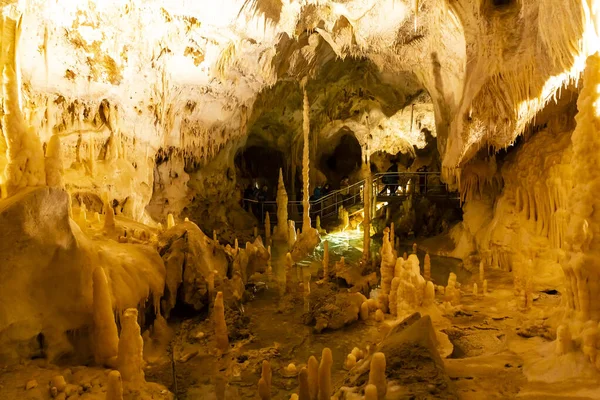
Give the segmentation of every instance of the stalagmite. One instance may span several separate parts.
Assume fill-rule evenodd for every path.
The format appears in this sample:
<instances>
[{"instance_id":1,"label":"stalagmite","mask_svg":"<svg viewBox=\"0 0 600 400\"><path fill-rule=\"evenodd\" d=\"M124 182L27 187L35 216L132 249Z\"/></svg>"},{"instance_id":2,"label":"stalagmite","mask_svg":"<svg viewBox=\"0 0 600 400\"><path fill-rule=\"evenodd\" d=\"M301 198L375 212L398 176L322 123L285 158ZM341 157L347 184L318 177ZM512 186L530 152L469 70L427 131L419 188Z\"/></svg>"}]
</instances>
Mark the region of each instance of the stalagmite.
<instances>
[{"instance_id":1,"label":"stalagmite","mask_svg":"<svg viewBox=\"0 0 600 400\"><path fill-rule=\"evenodd\" d=\"M308 376L308 372L307 368L303 367L300 371L298 377L299 385L298 400L311 400L309 385Z\"/></svg>"},{"instance_id":2,"label":"stalagmite","mask_svg":"<svg viewBox=\"0 0 600 400\"><path fill-rule=\"evenodd\" d=\"M276 203L277 201L277 224L274 230L274 237L279 240L288 240L289 235L288 230L288 196L284 185L282 169L279 169L279 178L278 185Z\"/></svg>"},{"instance_id":3,"label":"stalagmite","mask_svg":"<svg viewBox=\"0 0 600 400\"><path fill-rule=\"evenodd\" d=\"M45 166L46 178L46 184L51 187L64 188L63 176L64 170L63 166L61 144L59 135L52 135L48 143L46 150Z\"/></svg>"},{"instance_id":4,"label":"stalagmite","mask_svg":"<svg viewBox=\"0 0 600 400\"><path fill-rule=\"evenodd\" d=\"M303 219L302 232L308 232L311 227L310 210L310 204L309 200L310 194L309 171L310 170L309 161L310 141L309 143L310 125L310 115L309 117L310 107L306 88L303 88L303 132L304 136L303 155L302 173L303 179Z\"/></svg>"},{"instance_id":5,"label":"stalagmite","mask_svg":"<svg viewBox=\"0 0 600 400\"><path fill-rule=\"evenodd\" d=\"M261 400L269 400L271 399L271 395L270 388L263 377L259 378L258 387L259 396Z\"/></svg>"},{"instance_id":6,"label":"stalagmite","mask_svg":"<svg viewBox=\"0 0 600 400\"><path fill-rule=\"evenodd\" d=\"M357 361L355 356L352 354L348 354L344 365L344 368L348 370L352 369L356 364Z\"/></svg>"},{"instance_id":7,"label":"stalagmite","mask_svg":"<svg viewBox=\"0 0 600 400\"><path fill-rule=\"evenodd\" d=\"M270 400L271 396L272 372L270 362L266 360L263 360L262 365L261 378L260 378L258 387L259 389L259 395L262 400Z\"/></svg>"},{"instance_id":8,"label":"stalagmite","mask_svg":"<svg viewBox=\"0 0 600 400\"><path fill-rule=\"evenodd\" d=\"M394 277L392 280L391 284L391 288L389 298L389 308L390 314L396 316L397 314L397 295L398 287L400 283L401 279L400 277Z\"/></svg>"},{"instance_id":9,"label":"stalagmite","mask_svg":"<svg viewBox=\"0 0 600 400\"><path fill-rule=\"evenodd\" d=\"M270 388L271 387L272 379L272 371L270 362L267 360L263 360L261 370L261 376L265 381L269 387Z\"/></svg>"},{"instance_id":10,"label":"stalagmite","mask_svg":"<svg viewBox=\"0 0 600 400\"><path fill-rule=\"evenodd\" d=\"M184 220L184 222L189 222L190 221L188 217L185 217Z\"/></svg>"},{"instance_id":11,"label":"stalagmite","mask_svg":"<svg viewBox=\"0 0 600 400\"><path fill-rule=\"evenodd\" d=\"M224 353L229 349L229 343L228 332L225 319L225 313L223 296L223 292L218 292L215 299L213 310L213 319L215 334L216 348L220 351Z\"/></svg>"},{"instance_id":12,"label":"stalagmite","mask_svg":"<svg viewBox=\"0 0 600 400\"><path fill-rule=\"evenodd\" d=\"M386 361L384 353L379 352L374 354L373 355L370 365L369 380L369 384L376 386L378 395L378 399L384 399L387 392L386 367Z\"/></svg>"},{"instance_id":13,"label":"stalagmite","mask_svg":"<svg viewBox=\"0 0 600 400\"><path fill-rule=\"evenodd\" d=\"M108 382L106 392L106 400L123 400L123 389L121 375L118 371L114 370L109 373L108 378Z\"/></svg>"},{"instance_id":14,"label":"stalagmite","mask_svg":"<svg viewBox=\"0 0 600 400\"><path fill-rule=\"evenodd\" d=\"M412 250L413 254L417 254L417 243L413 243L412 248Z\"/></svg>"},{"instance_id":15,"label":"stalagmite","mask_svg":"<svg viewBox=\"0 0 600 400\"><path fill-rule=\"evenodd\" d=\"M365 400L379 400L377 387L373 384L368 384L365 388Z\"/></svg>"},{"instance_id":16,"label":"stalagmite","mask_svg":"<svg viewBox=\"0 0 600 400\"><path fill-rule=\"evenodd\" d=\"M405 260L409 259L408 258L407 252L404 252L403 255L403 259Z\"/></svg>"},{"instance_id":17,"label":"stalagmite","mask_svg":"<svg viewBox=\"0 0 600 400\"><path fill-rule=\"evenodd\" d=\"M267 249L269 256L268 260L267 261L267 268L266 273L268 282L271 282L273 277L273 272L271 262L272 258L271 251L271 246L268 246Z\"/></svg>"},{"instance_id":18,"label":"stalagmite","mask_svg":"<svg viewBox=\"0 0 600 400\"><path fill-rule=\"evenodd\" d=\"M113 311L110 292L107 279L103 267L96 267L93 274L93 309L94 331L94 354L95 362L100 365L116 366L116 359L118 354L119 340L118 333Z\"/></svg>"},{"instance_id":19,"label":"stalagmite","mask_svg":"<svg viewBox=\"0 0 600 400\"><path fill-rule=\"evenodd\" d=\"M167 217L167 229L170 229L174 227L175 225L175 223L173 215L169 213Z\"/></svg>"},{"instance_id":20,"label":"stalagmite","mask_svg":"<svg viewBox=\"0 0 600 400\"><path fill-rule=\"evenodd\" d=\"M429 253L426 253L424 260L424 278L426 281L430 281L431 279L431 262L430 258Z\"/></svg>"},{"instance_id":21,"label":"stalagmite","mask_svg":"<svg viewBox=\"0 0 600 400\"><path fill-rule=\"evenodd\" d=\"M477 283L474 283L473 286L472 293L474 296L478 296L478 288Z\"/></svg>"},{"instance_id":22,"label":"stalagmite","mask_svg":"<svg viewBox=\"0 0 600 400\"><path fill-rule=\"evenodd\" d=\"M429 280L426 284L425 291L423 299L423 306L428 306L433 304L435 300L435 288L432 282L430 281Z\"/></svg>"},{"instance_id":23,"label":"stalagmite","mask_svg":"<svg viewBox=\"0 0 600 400\"><path fill-rule=\"evenodd\" d=\"M271 224L269 212L267 210L265 217L265 244L268 245L270 244L271 236Z\"/></svg>"},{"instance_id":24,"label":"stalagmite","mask_svg":"<svg viewBox=\"0 0 600 400\"><path fill-rule=\"evenodd\" d=\"M479 278L480 282L483 282L485 280L484 267L484 262L485 261L481 260L479 266Z\"/></svg>"},{"instance_id":25,"label":"stalagmite","mask_svg":"<svg viewBox=\"0 0 600 400\"><path fill-rule=\"evenodd\" d=\"M318 396L318 400L330 400L331 395L332 391L331 374L331 369L333 362L332 353L329 348L324 348L322 352L321 360L318 371L318 383L319 389Z\"/></svg>"},{"instance_id":26,"label":"stalagmite","mask_svg":"<svg viewBox=\"0 0 600 400\"><path fill-rule=\"evenodd\" d=\"M389 295L391 287L391 282L394 276L395 272L395 268L397 260L394 256L391 243L389 239L389 228L385 228L383 234L383 245L381 250L382 256L380 271L381 277L381 289L383 294Z\"/></svg>"},{"instance_id":27,"label":"stalagmite","mask_svg":"<svg viewBox=\"0 0 600 400\"><path fill-rule=\"evenodd\" d=\"M596 53L588 57L583 77L583 86L580 91L577 103L576 127L571 136L572 150L572 163L573 188L570 194L570 199L567 209L569 217L565 240L567 252L567 256L561 264L566 278L566 305L575 312L579 320L586 321L591 319L595 321L600 320L600 258L597 254L600 250L600 214L594 210L600 209L600 198L596 189L600 181L600 171L598 167L600 160L600 154L597 150L600 143L600 138L597 134L600 130L600 112L598 108L600 101L600 93L597 88L600 83L600 53ZM600 13L596 7L595 13Z\"/></svg>"},{"instance_id":28,"label":"stalagmite","mask_svg":"<svg viewBox=\"0 0 600 400\"><path fill-rule=\"evenodd\" d=\"M375 320L378 322L382 322L384 319L384 314L382 310L381 309L377 309L375 313Z\"/></svg>"},{"instance_id":29,"label":"stalagmite","mask_svg":"<svg viewBox=\"0 0 600 400\"><path fill-rule=\"evenodd\" d=\"M289 220L288 223L288 248L291 250L296 242L297 238L296 228L295 227L295 223L293 220Z\"/></svg>"},{"instance_id":30,"label":"stalagmite","mask_svg":"<svg viewBox=\"0 0 600 400\"><path fill-rule=\"evenodd\" d=\"M20 188L44 185L46 180L43 149L38 135L32 129L27 127L22 113L21 100L21 90L19 61L19 39L21 35L22 19L17 21L6 16L3 21L4 38L3 49L4 56L3 85L3 95L4 103L2 119L2 132L4 136L0 150L6 150L4 167L0 174L5 179L1 180L3 188L3 196L11 196Z\"/></svg>"},{"instance_id":31,"label":"stalagmite","mask_svg":"<svg viewBox=\"0 0 600 400\"><path fill-rule=\"evenodd\" d=\"M556 348L555 350L558 355L562 355L572 351L573 345L570 331L568 325L561 325L557 328L556 337Z\"/></svg>"},{"instance_id":32,"label":"stalagmite","mask_svg":"<svg viewBox=\"0 0 600 400\"><path fill-rule=\"evenodd\" d=\"M482 294L485 296L487 294L488 290L488 285L487 280L485 280L483 281Z\"/></svg>"},{"instance_id":33,"label":"stalagmite","mask_svg":"<svg viewBox=\"0 0 600 400\"><path fill-rule=\"evenodd\" d=\"M114 209L108 205L104 208L106 208L106 212L104 224L104 228L107 230L110 230L115 228L115 222Z\"/></svg>"},{"instance_id":34,"label":"stalagmite","mask_svg":"<svg viewBox=\"0 0 600 400\"><path fill-rule=\"evenodd\" d=\"M213 230L213 240L214 242L218 242L218 238L216 230Z\"/></svg>"},{"instance_id":35,"label":"stalagmite","mask_svg":"<svg viewBox=\"0 0 600 400\"><path fill-rule=\"evenodd\" d=\"M360 319L364 321L368 319L369 315L369 308L368 301L367 303L366 301L362 303L360 309Z\"/></svg>"},{"instance_id":36,"label":"stalagmite","mask_svg":"<svg viewBox=\"0 0 600 400\"><path fill-rule=\"evenodd\" d=\"M371 210L372 180L370 164L370 159L368 149L366 149L366 159L363 167L367 172L367 177L366 177L363 191L364 217L362 224L364 232L363 241L363 262L367 262L370 258L370 241L371 219Z\"/></svg>"},{"instance_id":37,"label":"stalagmite","mask_svg":"<svg viewBox=\"0 0 600 400\"><path fill-rule=\"evenodd\" d=\"M118 369L122 377L125 382L144 382L144 378L143 363L144 365L143 354L143 341L138 323L138 309L130 308L125 310L121 318L121 331L118 346Z\"/></svg>"},{"instance_id":38,"label":"stalagmite","mask_svg":"<svg viewBox=\"0 0 600 400\"><path fill-rule=\"evenodd\" d=\"M319 377L319 364L317 360L314 356L310 356L307 365L308 377L309 391L311 400L318 400L319 384L318 385Z\"/></svg>"},{"instance_id":39,"label":"stalagmite","mask_svg":"<svg viewBox=\"0 0 600 400\"><path fill-rule=\"evenodd\" d=\"M323 258L322 262L323 270L323 278L326 282L329 278L329 243L327 240L324 242L323 253Z\"/></svg>"}]
</instances>

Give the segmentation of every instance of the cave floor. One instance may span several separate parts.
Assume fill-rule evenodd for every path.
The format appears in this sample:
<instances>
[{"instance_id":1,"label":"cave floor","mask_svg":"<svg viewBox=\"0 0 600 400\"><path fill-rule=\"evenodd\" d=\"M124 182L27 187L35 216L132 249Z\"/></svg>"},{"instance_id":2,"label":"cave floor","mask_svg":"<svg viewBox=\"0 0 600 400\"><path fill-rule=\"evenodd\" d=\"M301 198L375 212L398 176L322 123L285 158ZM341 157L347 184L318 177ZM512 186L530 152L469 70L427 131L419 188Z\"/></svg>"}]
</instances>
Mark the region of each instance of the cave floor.
<instances>
[{"instance_id":1,"label":"cave floor","mask_svg":"<svg viewBox=\"0 0 600 400\"><path fill-rule=\"evenodd\" d=\"M146 380L164 385L176 394L178 399L217 399L217 392L225 393L225 398L257 399L257 384L260 377L262 359L269 359L273 370L272 400L288 399L291 393L297 392L297 372L289 371L287 366L293 362L298 372L312 354L319 359L323 347L331 348L333 355L332 380L335 388L345 378L344 360L355 346L363 350L383 339L395 321L389 316L382 322L360 320L339 330L316 333L301 320L306 306L299 300L285 303L281 295L285 249L275 246L273 250L274 282L256 293L243 306L243 317L236 317L236 326L229 326L231 350L221 356L212 345L212 324L206 314L189 318L181 318L170 323L173 334L169 343L145 343ZM579 352L560 356L554 354L553 329L549 327L553 312L560 303L560 293L535 293L532 309L525 312L517 308L513 291L512 274L499 270L486 271L489 294L476 296L471 293L472 282L478 277L460 269L460 262L450 258L432 256L432 276L436 284L443 284L450 270L458 273L462 294L460 307L445 313L441 321L434 318L434 326L447 335L453 345L453 351L444 361L446 371L461 399L600 399L600 375ZM49 399L44 383L65 368L49 366L42 360L34 360L23 365L3 369L0 375L0 399ZM104 382L107 370L94 368L77 367L68 369L67 374L80 374L90 390L68 398L102 399L105 391ZM351 233L340 239L330 236L330 264L344 255L350 262L360 255L360 236L356 233ZM301 272L315 274L320 264L322 245L301 264ZM23 391L26 382L34 378L40 382L40 390ZM135 392L126 392L125 398L138 398ZM162 393L154 393L152 398L164 398ZM440 305L443 296L436 294L436 300ZM374 243L374 252L379 244Z\"/></svg>"},{"instance_id":2,"label":"cave floor","mask_svg":"<svg viewBox=\"0 0 600 400\"><path fill-rule=\"evenodd\" d=\"M524 313L516 307L511 273L493 269L485 274L489 287L487 296L473 296L470 289L475 277L461 268L458 260L432 255L432 276L435 284L444 284L449 272L456 272L463 292L460 308L444 315L444 323L433 323L447 335L454 346L452 354L444 360L446 371L462 399L507 399L512 398L535 399L600 399L600 376L579 353L555 356L550 329L545 328L545 320L560 303L560 294L536 293L532 309ZM323 347L330 347L333 354L332 380L335 387L345 376L344 363L346 356L355 346L363 349L381 340L388 333L391 318L380 324L371 319L357 322L340 330L317 333L302 323L303 303L297 303L291 312L281 312L280 291L275 284L244 305L247 337L234 342L231 352L220 357L218 362L202 340L192 343L198 331L209 332L211 328L208 321L186 321L179 323L174 355L178 394L179 399L216 399L215 389L226 384L221 378L227 374L226 398L258 398L256 389L263 359L270 359L273 371L272 399L286 399L297 390L296 374L288 372L287 365L293 362L299 371L311 354L319 358ZM337 261L343 255L350 262L357 260L361 255L362 234L350 233L327 236L330 244L330 263ZM171 361L150 365L148 376L173 389ZM275 280L282 280L285 250L274 246L273 265ZM322 245L301 264L304 270L315 274L322 256ZM435 299L441 304L442 296L438 294ZM189 361L183 362L190 354L195 354ZM378 245L375 241L372 251L377 251ZM421 260L425 254L418 253Z\"/></svg>"}]
</instances>

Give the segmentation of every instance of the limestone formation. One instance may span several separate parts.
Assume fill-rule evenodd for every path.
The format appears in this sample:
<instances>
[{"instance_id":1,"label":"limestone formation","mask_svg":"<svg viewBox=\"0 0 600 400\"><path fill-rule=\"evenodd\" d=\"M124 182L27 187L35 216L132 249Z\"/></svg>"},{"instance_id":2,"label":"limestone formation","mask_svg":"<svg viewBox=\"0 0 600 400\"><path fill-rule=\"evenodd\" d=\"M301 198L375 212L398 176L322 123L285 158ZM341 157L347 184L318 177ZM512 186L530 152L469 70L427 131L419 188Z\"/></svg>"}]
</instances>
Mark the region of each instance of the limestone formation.
<instances>
[{"instance_id":1,"label":"limestone formation","mask_svg":"<svg viewBox=\"0 0 600 400\"><path fill-rule=\"evenodd\" d=\"M93 309L94 331L94 354L95 362L100 365L111 366L116 366L115 362L118 354L119 340L117 328L114 316L109 286L103 267L96 267L93 274Z\"/></svg>"},{"instance_id":2,"label":"limestone formation","mask_svg":"<svg viewBox=\"0 0 600 400\"><path fill-rule=\"evenodd\" d=\"M288 228L288 196L284 185L282 169L279 169L279 178L277 192L277 224L274 230L274 237L279 240L287 241L289 237Z\"/></svg>"},{"instance_id":3,"label":"limestone formation","mask_svg":"<svg viewBox=\"0 0 600 400\"><path fill-rule=\"evenodd\" d=\"M429 253L426 253L424 260L424 275L423 275L426 281L430 281L431 279L431 262L430 258Z\"/></svg>"},{"instance_id":4,"label":"limestone formation","mask_svg":"<svg viewBox=\"0 0 600 400\"><path fill-rule=\"evenodd\" d=\"M307 368L303 367L300 371L298 375L299 389L298 396L298 400L311 400L310 391L309 387L308 372Z\"/></svg>"},{"instance_id":5,"label":"limestone formation","mask_svg":"<svg viewBox=\"0 0 600 400\"><path fill-rule=\"evenodd\" d=\"M228 351L229 347L229 342L228 331L225 319L225 313L223 297L223 292L217 292L213 308L213 320L215 333L215 337L216 347L220 352L224 353Z\"/></svg>"},{"instance_id":6,"label":"limestone formation","mask_svg":"<svg viewBox=\"0 0 600 400\"><path fill-rule=\"evenodd\" d=\"M308 380L309 392L311 400L318 399L319 387L319 364L317 360L314 356L310 356L307 364Z\"/></svg>"},{"instance_id":7,"label":"limestone formation","mask_svg":"<svg viewBox=\"0 0 600 400\"><path fill-rule=\"evenodd\" d=\"M370 365L369 380L369 385L374 385L377 389L378 399L384 399L387 392L386 365L386 359L384 353L379 352L374 354L373 355Z\"/></svg>"},{"instance_id":8,"label":"limestone formation","mask_svg":"<svg viewBox=\"0 0 600 400\"><path fill-rule=\"evenodd\" d=\"M131 308L124 311L121 317L121 331L118 346L118 370L120 373L123 381L137 383L145 381L145 375L143 369L144 364L143 353L143 341L138 323L138 310Z\"/></svg>"},{"instance_id":9,"label":"limestone formation","mask_svg":"<svg viewBox=\"0 0 600 400\"><path fill-rule=\"evenodd\" d=\"M123 400L123 388L120 371L112 370L108 375L108 382L106 392L106 400Z\"/></svg>"},{"instance_id":10,"label":"limestone formation","mask_svg":"<svg viewBox=\"0 0 600 400\"><path fill-rule=\"evenodd\" d=\"M322 352L321 361L319 365L318 372L318 400L330 400L332 392L331 372L331 368L333 363L332 353L329 348L324 348Z\"/></svg>"},{"instance_id":11,"label":"limestone formation","mask_svg":"<svg viewBox=\"0 0 600 400\"><path fill-rule=\"evenodd\" d=\"M265 240L267 245L270 243L271 239L271 223L269 213L267 210L265 217L265 222L264 220L265 226Z\"/></svg>"}]
</instances>

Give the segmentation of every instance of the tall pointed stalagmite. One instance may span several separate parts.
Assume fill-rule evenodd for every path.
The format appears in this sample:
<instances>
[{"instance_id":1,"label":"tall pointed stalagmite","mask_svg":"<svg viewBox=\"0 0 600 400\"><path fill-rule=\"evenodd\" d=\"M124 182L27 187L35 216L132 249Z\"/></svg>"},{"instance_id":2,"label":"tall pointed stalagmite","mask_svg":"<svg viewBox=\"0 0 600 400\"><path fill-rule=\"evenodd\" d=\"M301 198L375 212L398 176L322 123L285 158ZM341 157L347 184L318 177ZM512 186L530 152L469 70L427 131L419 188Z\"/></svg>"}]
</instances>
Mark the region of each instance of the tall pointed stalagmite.
<instances>
[{"instance_id":1,"label":"tall pointed stalagmite","mask_svg":"<svg viewBox=\"0 0 600 400\"><path fill-rule=\"evenodd\" d=\"M288 196L286 191L284 182L283 177L282 168L279 171L279 178L278 185L276 203L277 201L277 224L274 231L274 237L279 240L288 240Z\"/></svg>"},{"instance_id":2,"label":"tall pointed stalagmite","mask_svg":"<svg viewBox=\"0 0 600 400\"><path fill-rule=\"evenodd\" d=\"M429 253L426 253L424 260L424 278L426 281L430 281L431 279L431 261Z\"/></svg>"},{"instance_id":3,"label":"tall pointed stalagmite","mask_svg":"<svg viewBox=\"0 0 600 400\"><path fill-rule=\"evenodd\" d=\"M94 357L97 364L102 365L115 366L118 353L119 340L117 328L114 316L110 293L106 276L103 267L96 267L93 273L93 303L94 339Z\"/></svg>"},{"instance_id":4,"label":"tall pointed stalagmite","mask_svg":"<svg viewBox=\"0 0 600 400\"><path fill-rule=\"evenodd\" d=\"M310 107L306 89L303 87L303 132L304 136L303 159L303 168L302 172L303 180L303 221L302 232L307 232L311 228L310 209L310 201L309 203L310 189L309 174L310 170L309 157L310 144L309 140L310 128Z\"/></svg>"},{"instance_id":5,"label":"tall pointed stalagmite","mask_svg":"<svg viewBox=\"0 0 600 400\"><path fill-rule=\"evenodd\" d=\"M371 212L371 204L372 182L370 164L370 160L367 148L366 155L367 153L365 164L363 164L363 168L366 168L367 174L365 181L363 192L364 213L364 217L362 225L364 230L363 243L363 261L366 263L370 258L370 246Z\"/></svg>"},{"instance_id":6,"label":"tall pointed stalagmite","mask_svg":"<svg viewBox=\"0 0 600 400\"><path fill-rule=\"evenodd\" d=\"M269 212L267 210L265 217L265 245L269 246L271 239L271 224Z\"/></svg>"},{"instance_id":7,"label":"tall pointed stalagmite","mask_svg":"<svg viewBox=\"0 0 600 400\"><path fill-rule=\"evenodd\" d=\"M223 292L218 292L214 303L213 312L213 320L215 332L215 336L216 346L218 350L224 353L229 349L229 345L228 332L225 319L225 313L223 296Z\"/></svg>"}]
</instances>

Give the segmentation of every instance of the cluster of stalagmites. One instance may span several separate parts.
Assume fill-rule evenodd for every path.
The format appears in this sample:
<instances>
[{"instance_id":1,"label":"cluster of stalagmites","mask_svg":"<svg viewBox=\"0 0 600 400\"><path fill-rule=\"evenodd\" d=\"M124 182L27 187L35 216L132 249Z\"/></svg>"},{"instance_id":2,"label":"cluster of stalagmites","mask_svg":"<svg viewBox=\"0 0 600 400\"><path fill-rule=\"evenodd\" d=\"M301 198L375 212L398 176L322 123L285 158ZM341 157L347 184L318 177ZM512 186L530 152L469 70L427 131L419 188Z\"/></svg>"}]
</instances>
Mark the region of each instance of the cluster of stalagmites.
<instances>
[{"instance_id":1,"label":"cluster of stalagmites","mask_svg":"<svg viewBox=\"0 0 600 400\"><path fill-rule=\"evenodd\" d=\"M331 371L333 364L333 357L330 348L324 348L321 355L320 363L314 355L309 357L306 367L302 367L298 373L298 392L291 395L290 399L301 400L330 400L333 393L333 386L331 376ZM374 400L383 399L387 391L386 366L385 354L381 353L375 353L372 357L370 363L369 381L364 390L365 399L370 400ZM271 381L272 373L270 363L265 360L262 365L262 370L261 377L258 384L258 393L261 400L271 400ZM364 358L361 350L355 348L351 355L355 354L362 359ZM352 365L346 368L352 369L356 364L356 359ZM295 371L295 367L291 363L288 370L292 365Z\"/></svg>"}]
</instances>

